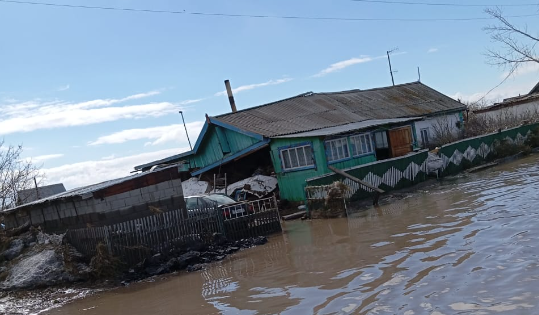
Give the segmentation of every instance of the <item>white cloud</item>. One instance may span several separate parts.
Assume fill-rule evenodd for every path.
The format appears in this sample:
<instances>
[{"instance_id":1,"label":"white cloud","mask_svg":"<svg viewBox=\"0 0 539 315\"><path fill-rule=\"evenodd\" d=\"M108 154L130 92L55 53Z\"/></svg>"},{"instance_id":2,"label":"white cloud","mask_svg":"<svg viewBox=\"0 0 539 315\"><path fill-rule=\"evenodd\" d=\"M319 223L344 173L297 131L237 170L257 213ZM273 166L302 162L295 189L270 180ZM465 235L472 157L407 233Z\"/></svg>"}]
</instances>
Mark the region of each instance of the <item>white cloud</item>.
<instances>
[{"instance_id":1,"label":"white cloud","mask_svg":"<svg viewBox=\"0 0 539 315\"><path fill-rule=\"evenodd\" d=\"M58 167L43 169L47 184L63 183L67 189L72 189L77 187L89 185L121 177L129 176L131 171L133 171L135 166L171 156L189 150L188 148L180 148L176 149L169 149L110 159L108 160L92 160L63 165Z\"/></svg>"},{"instance_id":2,"label":"white cloud","mask_svg":"<svg viewBox=\"0 0 539 315\"><path fill-rule=\"evenodd\" d=\"M427 53L433 53L438 52L439 49L437 48L431 48L429 49L428 49Z\"/></svg>"},{"instance_id":3,"label":"white cloud","mask_svg":"<svg viewBox=\"0 0 539 315\"><path fill-rule=\"evenodd\" d=\"M294 79L290 78L284 78L282 79L272 80L262 83L246 85L241 86L237 88L233 88L232 90L234 94L236 94L244 91L251 90L257 88L273 85L276 85L288 82ZM215 96L220 96L227 95L226 91L227 90L215 93Z\"/></svg>"},{"instance_id":4,"label":"white cloud","mask_svg":"<svg viewBox=\"0 0 539 315\"><path fill-rule=\"evenodd\" d=\"M148 117L158 117L179 111L181 103L175 104L168 102L151 103L136 105L112 106L121 103L151 96L161 93L157 91L150 92L132 95L119 99L100 99L77 103L72 103L64 101L49 101L35 100L16 104L0 105L2 112L0 119L0 135L21 132L28 132L41 129L48 129L64 127L87 125L113 121L124 119L136 119ZM199 100L189 100L183 102L192 103L196 102Z\"/></svg>"},{"instance_id":5,"label":"white cloud","mask_svg":"<svg viewBox=\"0 0 539 315\"><path fill-rule=\"evenodd\" d=\"M512 77L522 76L528 74L532 73L539 74L539 63L532 62L528 62L523 64L513 73ZM499 77L504 78L510 73L506 71Z\"/></svg>"},{"instance_id":6,"label":"white cloud","mask_svg":"<svg viewBox=\"0 0 539 315\"><path fill-rule=\"evenodd\" d=\"M34 162L32 163L37 163L42 162L48 160L59 158L64 156L64 154L50 154L48 155L43 155L31 157L26 160L28 160Z\"/></svg>"},{"instance_id":7,"label":"white cloud","mask_svg":"<svg viewBox=\"0 0 539 315\"><path fill-rule=\"evenodd\" d=\"M506 98L515 97L521 95L527 94L531 89L534 86L535 82L528 82L528 83L505 86L500 87L494 90L490 93L484 99L487 104L501 101ZM458 92L449 96L456 100L460 100L466 103L472 103L477 101L483 97L488 90L469 94Z\"/></svg>"},{"instance_id":8,"label":"white cloud","mask_svg":"<svg viewBox=\"0 0 539 315\"><path fill-rule=\"evenodd\" d=\"M353 58L335 63L330 65L330 66L316 74L312 77L321 77L333 72L338 71L356 64L364 63L369 62L374 60L374 58L367 56L362 56L358 58Z\"/></svg>"},{"instance_id":9,"label":"white cloud","mask_svg":"<svg viewBox=\"0 0 539 315\"><path fill-rule=\"evenodd\" d=\"M173 141L181 143L187 143L187 139L185 133L185 129L183 124L173 124L173 125L144 128L130 129L124 130L100 137L96 140L89 143L89 145L110 144L116 144L134 140L149 139L154 141L148 142L144 145L157 145ZM190 138L193 144L203 126L204 122L202 121L197 121L186 124Z\"/></svg>"},{"instance_id":10,"label":"white cloud","mask_svg":"<svg viewBox=\"0 0 539 315\"><path fill-rule=\"evenodd\" d=\"M110 160L115 158L115 154L110 154L112 155L105 156L100 159L104 160Z\"/></svg>"},{"instance_id":11,"label":"white cloud","mask_svg":"<svg viewBox=\"0 0 539 315\"><path fill-rule=\"evenodd\" d=\"M365 63L380 59L387 58L387 55L382 55L374 57L366 56L362 56L355 58L353 58L335 63L324 69L318 73L311 77L322 77L326 75L346 68L358 64ZM396 53L392 53L391 56L395 56L399 55L406 54L406 52L398 52Z\"/></svg>"},{"instance_id":12,"label":"white cloud","mask_svg":"<svg viewBox=\"0 0 539 315\"><path fill-rule=\"evenodd\" d=\"M68 83L67 85L58 87L57 90L57 91L61 92L59 91L65 91L69 89L70 87L70 86Z\"/></svg>"},{"instance_id":13,"label":"white cloud","mask_svg":"<svg viewBox=\"0 0 539 315\"><path fill-rule=\"evenodd\" d=\"M200 99L195 99L182 101L178 104L182 105L186 105L199 102L204 100L207 98L202 98Z\"/></svg>"},{"instance_id":14,"label":"white cloud","mask_svg":"<svg viewBox=\"0 0 539 315\"><path fill-rule=\"evenodd\" d=\"M11 98L4 98L2 99L2 103L15 103L19 101L19 100L9 97Z\"/></svg>"}]
</instances>

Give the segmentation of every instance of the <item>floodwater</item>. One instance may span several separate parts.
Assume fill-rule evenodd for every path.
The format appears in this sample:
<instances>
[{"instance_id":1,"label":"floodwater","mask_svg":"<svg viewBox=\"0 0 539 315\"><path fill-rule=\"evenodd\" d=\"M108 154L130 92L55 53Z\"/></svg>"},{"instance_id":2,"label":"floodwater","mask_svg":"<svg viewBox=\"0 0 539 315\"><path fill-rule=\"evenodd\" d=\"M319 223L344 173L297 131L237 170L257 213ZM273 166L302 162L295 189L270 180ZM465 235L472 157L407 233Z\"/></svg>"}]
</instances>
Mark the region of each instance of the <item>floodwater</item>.
<instances>
[{"instance_id":1,"label":"floodwater","mask_svg":"<svg viewBox=\"0 0 539 315\"><path fill-rule=\"evenodd\" d=\"M284 234L271 237L266 245L242 251L199 272L172 275L151 283L137 283L125 288L100 293L53 310L49 314L348 314L496 314L500 313L523 314L539 314L539 157L536 155L478 173L462 175L442 181L416 192L386 202L380 206L352 214L347 218L339 219L286 222Z\"/></svg>"}]
</instances>

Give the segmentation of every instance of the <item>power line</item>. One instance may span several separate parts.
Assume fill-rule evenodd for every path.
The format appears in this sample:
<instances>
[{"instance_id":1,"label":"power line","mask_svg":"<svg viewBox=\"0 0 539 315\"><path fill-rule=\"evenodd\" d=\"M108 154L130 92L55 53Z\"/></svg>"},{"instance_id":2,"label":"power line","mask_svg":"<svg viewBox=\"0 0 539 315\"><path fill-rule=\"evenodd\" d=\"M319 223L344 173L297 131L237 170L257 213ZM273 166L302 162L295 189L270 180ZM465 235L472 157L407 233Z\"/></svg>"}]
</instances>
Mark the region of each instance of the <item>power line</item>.
<instances>
[{"instance_id":1,"label":"power line","mask_svg":"<svg viewBox=\"0 0 539 315\"><path fill-rule=\"evenodd\" d=\"M509 7L522 7L539 6L539 3L533 3L511 4L472 4L450 3L443 3L421 2L398 1L382 0L351 0L357 2L374 3L389 4L412 5L440 6L466 7L484 7L488 6Z\"/></svg>"},{"instance_id":2,"label":"power line","mask_svg":"<svg viewBox=\"0 0 539 315\"><path fill-rule=\"evenodd\" d=\"M25 1L11 0L0 0L1 3L7 3L33 5L82 9L103 10L131 12L154 13L177 14L189 15L212 16L247 18L276 19L313 20L347 21L391 21L414 22L426 22L449 21L463 21L486 20L495 19L492 17L481 17L459 18L357 18L333 17L292 16L264 15L238 14L199 12L198 12L159 10L151 9L142 9L118 7L89 6L85 5L76 5L52 3ZM539 16L539 12L534 14L518 15L507 16L507 18L522 18L526 17Z\"/></svg>"},{"instance_id":3,"label":"power line","mask_svg":"<svg viewBox=\"0 0 539 315\"><path fill-rule=\"evenodd\" d=\"M513 74L517 69L517 66L513 66L507 74L502 81L488 91L480 98L476 101L469 105L467 106L473 107L484 99L493 91L499 87L507 81Z\"/></svg>"}]
</instances>

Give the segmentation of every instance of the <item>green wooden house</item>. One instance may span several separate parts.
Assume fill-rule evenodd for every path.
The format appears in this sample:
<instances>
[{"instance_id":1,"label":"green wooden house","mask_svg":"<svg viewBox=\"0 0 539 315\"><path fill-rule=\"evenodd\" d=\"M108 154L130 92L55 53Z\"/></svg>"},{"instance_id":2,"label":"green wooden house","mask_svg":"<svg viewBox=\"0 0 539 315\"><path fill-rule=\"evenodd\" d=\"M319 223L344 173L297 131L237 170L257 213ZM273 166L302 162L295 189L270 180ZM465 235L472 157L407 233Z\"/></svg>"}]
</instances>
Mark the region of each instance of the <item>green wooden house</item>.
<instances>
[{"instance_id":1,"label":"green wooden house","mask_svg":"<svg viewBox=\"0 0 539 315\"><path fill-rule=\"evenodd\" d=\"M436 124L441 124L451 132L457 133L462 123L464 105L437 91L419 82L366 90L356 90L328 93L308 93L271 103L212 117L206 116L206 122L192 151L134 167L140 171L145 171L156 165L179 163L193 176L227 173L247 177L257 168L270 169L277 175L281 198L296 201L304 200L304 189L307 179L329 173L328 165L338 168L345 168L403 155L429 145L435 135Z\"/></svg>"}]
</instances>

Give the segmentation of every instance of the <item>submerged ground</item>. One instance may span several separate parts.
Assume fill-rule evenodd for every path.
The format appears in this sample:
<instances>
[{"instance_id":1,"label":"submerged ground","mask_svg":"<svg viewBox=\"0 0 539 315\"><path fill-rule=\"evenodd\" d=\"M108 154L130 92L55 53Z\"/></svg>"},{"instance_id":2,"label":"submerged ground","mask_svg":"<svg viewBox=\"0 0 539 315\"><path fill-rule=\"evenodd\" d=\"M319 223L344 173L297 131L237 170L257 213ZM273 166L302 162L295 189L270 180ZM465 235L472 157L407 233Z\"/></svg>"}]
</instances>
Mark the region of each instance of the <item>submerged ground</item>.
<instances>
[{"instance_id":1,"label":"submerged ground","mask_svg":"<svg viewBox=\"0 0 539 315\"><path fill-rule=\"evenodd\" d=\"M48 311L47 314L353 314L489 314L503 312L532 315L539 304L539 246L535 240L539 238L539 155L533 156L481 172L449 178L414 193L383 201L379 207L351 213L348 218L338 219L287 222L283 234L270 237L268 244L239 252L217 263L210 264L202 271L170 275L112 290L100 292Z\"/></svg>"}]
</instances>

